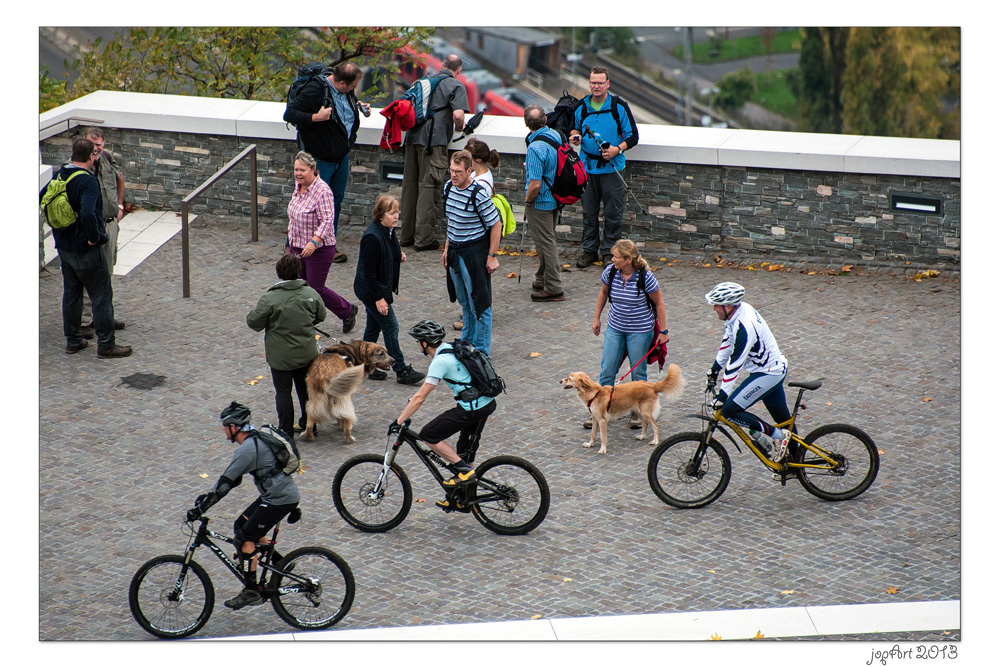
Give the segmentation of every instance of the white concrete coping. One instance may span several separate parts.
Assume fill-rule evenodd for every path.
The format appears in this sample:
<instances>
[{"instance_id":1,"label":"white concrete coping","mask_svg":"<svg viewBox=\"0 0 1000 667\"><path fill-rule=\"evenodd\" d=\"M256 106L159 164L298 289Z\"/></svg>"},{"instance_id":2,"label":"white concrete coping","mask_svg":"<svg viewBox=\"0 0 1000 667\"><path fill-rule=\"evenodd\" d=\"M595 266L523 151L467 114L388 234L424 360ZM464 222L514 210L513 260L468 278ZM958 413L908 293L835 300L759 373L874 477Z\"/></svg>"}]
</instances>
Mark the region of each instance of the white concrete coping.
<instances>
[{"instance_id":1,"label":"white concrete coping","mask_svg":"<svg viewBox=\"0 0 1000 667\"><path fill-rule=\"evenodd\" d=\"M643 161L774 169L787 169L955 178L961 178L960 141L685 127L638 124L640 142L627 157ZM41 114L39 129L76 117L100 119L105 127L233 136L249 139L295 139L295 130L283 122L284 103L167 95L98 91ZM474 134L502 154L524 154L526 129L521 117L485 116ZM357 143L378 146L386 120L376 107L369 118L362 117ZM464 146L464 139L450 144L457 149Z\"/></svg>"}]
</instances>

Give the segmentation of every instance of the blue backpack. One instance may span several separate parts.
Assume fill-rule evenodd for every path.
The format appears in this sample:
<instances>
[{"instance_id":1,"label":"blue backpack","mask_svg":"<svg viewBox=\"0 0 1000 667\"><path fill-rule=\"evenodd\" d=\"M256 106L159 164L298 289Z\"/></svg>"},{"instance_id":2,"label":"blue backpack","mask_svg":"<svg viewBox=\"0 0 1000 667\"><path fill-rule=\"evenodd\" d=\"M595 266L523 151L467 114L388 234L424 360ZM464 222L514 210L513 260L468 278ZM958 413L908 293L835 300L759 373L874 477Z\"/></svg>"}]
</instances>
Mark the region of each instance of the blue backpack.
<instances>
[{"instance_id":1,"label":"blue backpack","mask_svg":"<svg viewBox=\"0 0 1000 667\"><path fill-rule=\"evenodd\" d=\"M438 85L445 76L439 74L431 76L424 76L414 82L411 87L400 97L409 101L414 111L414 128L418 127L429 119L433 119L434 114L447 107L431 109L430 104L431 96Z\"/></svg>"}]
</instances>

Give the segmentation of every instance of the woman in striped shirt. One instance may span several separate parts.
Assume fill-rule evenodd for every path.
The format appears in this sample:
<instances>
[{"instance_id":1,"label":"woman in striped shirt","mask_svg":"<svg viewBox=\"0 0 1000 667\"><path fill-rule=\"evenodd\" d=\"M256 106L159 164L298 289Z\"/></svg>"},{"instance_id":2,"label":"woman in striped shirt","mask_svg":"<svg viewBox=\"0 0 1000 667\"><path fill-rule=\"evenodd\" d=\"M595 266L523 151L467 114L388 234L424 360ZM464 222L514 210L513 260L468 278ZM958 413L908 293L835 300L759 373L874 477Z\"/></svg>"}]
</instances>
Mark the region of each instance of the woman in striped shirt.
<instances>
[{"instance_id":1,"label":"woman in striped shirt","mask_svg":"<svg viewBox=\"0 0 1000 667\"><path fill-rule=\"evenodd\" d=\"M633 241L621 238L612 248L612 264L606 267L602 275L602 286L598 295L592 328L595 336L600 335L602 311L607 303L611 303L604 340L601 366L600 385L612 386L625 355L635 367L631 372L631 380L647 380L645 356L655 344L665 344L670 340L666 324L665 305L659 285ZM642 428L642 421L633 413L629 423L631 428Z\"/></svg>"},{"instance_id":2,"label":"woman in striped shirt","mask_svg":"<svg viewBox=\"0 0 1000 667\"><path fill-rule=\"evenodd\" d=\"M289 221L286 249L291 253L300 255L302 267L301 277L320 295L327 309L343 321L343 333L348 333L354 328L359 308L348 301L326 286L327 277L336 252L336 241L334 229L334 197L331 189L319 176L316 161L309 153L300 152L295 156L294 168L295 188L287 210Z\"/></svg>"}]
</instances>

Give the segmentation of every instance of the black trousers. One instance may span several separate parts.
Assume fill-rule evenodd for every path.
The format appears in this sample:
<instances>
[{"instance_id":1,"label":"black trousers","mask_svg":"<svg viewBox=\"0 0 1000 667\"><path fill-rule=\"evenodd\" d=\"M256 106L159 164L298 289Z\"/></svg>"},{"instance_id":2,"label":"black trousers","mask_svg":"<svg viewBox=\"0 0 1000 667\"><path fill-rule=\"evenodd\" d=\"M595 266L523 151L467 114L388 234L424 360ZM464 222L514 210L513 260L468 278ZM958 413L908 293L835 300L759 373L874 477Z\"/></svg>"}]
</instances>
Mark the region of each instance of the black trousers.
<instances>
[{"instance_id":1,"label":"black trousers","mask_svg":"<svg viewBox=\"0 0 1000 667\"><path fill-rule=\"evenodd\" d=\"M306 381L309 365L301 368L285 371L271 369L272 380L275 391L275 401L278 419L278 427L287 434L292 435L294 423L294 406L292 398L292 390L294 386L298 398L301 416L299 421L303 427L306 422L306 407L308 396Z\"/></svg>"}]
</instances>

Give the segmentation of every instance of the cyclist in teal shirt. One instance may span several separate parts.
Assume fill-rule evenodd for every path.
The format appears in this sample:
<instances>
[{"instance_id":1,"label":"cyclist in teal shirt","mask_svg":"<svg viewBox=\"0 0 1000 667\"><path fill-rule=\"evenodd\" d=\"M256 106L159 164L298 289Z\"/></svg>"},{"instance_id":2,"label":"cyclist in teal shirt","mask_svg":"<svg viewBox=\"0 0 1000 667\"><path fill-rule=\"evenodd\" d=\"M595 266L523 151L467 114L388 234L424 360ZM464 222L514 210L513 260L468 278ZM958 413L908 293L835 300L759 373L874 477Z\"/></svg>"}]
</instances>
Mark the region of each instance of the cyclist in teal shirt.
<instances>
[{"instance_id":1,"label":"cyclist in teal shirt","mask_svg":"<svg viewBox=\"0 0 1000 667\"><path fill-rule=\"evenodd\" d=\"M442 324L424 319L407 332L415 338L423 354L432 357L424 383L407 404L394 424L401 425L416 413L434 388L442 379L450 387L458 404L434 418L421 429L419 436L429 447L449 464L454 476L442 483L447 487L453 488L474 483L476 479L474 468L463 458L473 443L477 442L489 417L496 409L495 398L485 396L469 401L460 400L459 394L468 387L472 379L470 373L454 355L441 352L451 349L451 345L443 342L446 334ZM459 432L457 447L453 448L445 439L454 435ZM448 500L436 503L443 508L450 509Z\"/></svg>"}]
</instances>

